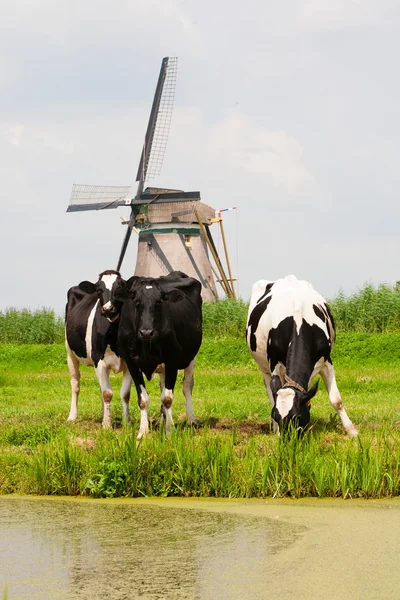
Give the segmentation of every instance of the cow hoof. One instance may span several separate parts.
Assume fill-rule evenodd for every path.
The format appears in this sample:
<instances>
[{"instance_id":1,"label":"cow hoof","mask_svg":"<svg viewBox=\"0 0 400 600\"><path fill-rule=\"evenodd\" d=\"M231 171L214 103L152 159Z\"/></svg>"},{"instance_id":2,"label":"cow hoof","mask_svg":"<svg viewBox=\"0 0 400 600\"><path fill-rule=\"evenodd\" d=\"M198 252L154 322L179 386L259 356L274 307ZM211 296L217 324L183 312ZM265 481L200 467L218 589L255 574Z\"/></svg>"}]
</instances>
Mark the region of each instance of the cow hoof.
<instances>
[{"instance_id":1,"label":"cow hoof","mask_svg":"<svg viewBox=\"0 0 400 600\"><path fill-rule=\"evenodd\" d=\"M76 420L77 418L78 417L73 415L73 416L70 415L67 420L68 422L72 422Z\"/></svg>"},{"instance_id":2,"label":"cow hoof","mask_svg":"<svg viewBox=\"0 0 400 600\"><path fill-rule=\"evenodd\" d=\"M147 431L143 431L139 430L137 437L137 440L141 440L141 439L145 438L148 433L148 429Z\"/></svg>"},{"instance_id":3,"label":"cow hoof","mask_svg":"<svg viewBox=\"0 0 400 600\"><path fill-rule=\"evenodd\" d=\"M347 432L348 436L351 438L353 438L358 436L358 431L357 429L354 425L348 429Z\"/></svg>"}]
</instances>

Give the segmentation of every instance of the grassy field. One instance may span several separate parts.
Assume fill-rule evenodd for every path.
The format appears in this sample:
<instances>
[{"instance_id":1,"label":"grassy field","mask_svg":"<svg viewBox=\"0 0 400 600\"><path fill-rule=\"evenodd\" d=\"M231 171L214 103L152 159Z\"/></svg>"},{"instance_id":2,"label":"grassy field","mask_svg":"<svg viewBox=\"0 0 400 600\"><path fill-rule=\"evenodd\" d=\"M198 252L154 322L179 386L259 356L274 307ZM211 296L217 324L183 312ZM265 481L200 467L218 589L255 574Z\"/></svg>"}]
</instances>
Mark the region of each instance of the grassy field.
<instances>
[{"instance_id":1,"label":"grassy field","mask_svg":"<svg viewBox=\"0 0 400 600\"><path fill-rule=\"evenodd\" d=\"M311 428L301 440L295 434L284 440L276 437L269 431L270 407L258 369L249 354L243 337L216 337L211 335L213 324L201 348L195 375L194 408L200 426L194 430L185 427L181 376L178 381L173 408L177 429L169 440L157 425L160 405L157 379L149 383L153 429L147 439L137 445L136 438L138 409L134 398L131 403L132 428L122 426L119 393L120 376L113 376L114 399L111 405L115 428L111 431L103 431L101 425L101 400L93 368L83 368L78 422L66 423L70 401L70 388L65 349L62 344L0 344L0 493L90 495L96 497L159 495L239 497L265 496L372 497L397 496L400 492L400 334L341 333L333 356L338 382L348 414L361 432L357 439L347 439L322 387L313 401Z\"/></svg>"}]
</instances>

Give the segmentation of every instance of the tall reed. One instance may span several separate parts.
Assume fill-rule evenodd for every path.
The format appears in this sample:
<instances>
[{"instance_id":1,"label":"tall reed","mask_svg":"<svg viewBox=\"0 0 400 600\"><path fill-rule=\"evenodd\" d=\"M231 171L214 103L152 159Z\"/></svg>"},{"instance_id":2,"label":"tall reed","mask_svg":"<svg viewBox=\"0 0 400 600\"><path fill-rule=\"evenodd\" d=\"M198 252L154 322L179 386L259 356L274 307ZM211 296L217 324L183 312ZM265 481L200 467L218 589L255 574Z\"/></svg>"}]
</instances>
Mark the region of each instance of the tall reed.
<instances>
[{"instance_id":1,"label":"tall reed","mask_svg":"<svg viewBox=\"0 0 400 600\"><path fill-rule=\"evenodd\" d=\"M9 309L0 312L0 343L37 344L49 344L63 341L64 331L64 326L63 319L55 314L52 310L44 308L36 311Z\"/></svg>"},{"instance_id":2,"label":"tall reed","mask_svg":"<svg viewBox=\"0 0 400 600\"><path fill-rule=\"evenodd\" d=\"M363 288L356 293L347 297L341 291L335 298L330 301L330 306L333 313L338 331L354 331L370 333L395 332L400 331L400 285L390 286L386 284L381 284L376 288L370 284L366 284Z\"/></svg>"},{"instance_id":3,"label":"tall reed","mask_svg":"<svg viewBox=\"0 0 400 600\"><path fill-rule=\"evenodd\" d=\"M339 497L346 498L392 497L400 494L400 448L397 437L383 429L374 437L365 434L354 440L336 439L329 444L321 443L321 436L311 430L300 438L295 430L280 438L261 436L239 441L234 430L229 434L217 433L206 429L200 434L187 429L178 430L168 439L157 433L138 443L133 429L126 430L118 436L109 432L103 434L96 448L90 451L77 447L72 438L63 438L38 446L32 455L25 457L27 493L81 495L97 497L180 496L235 497Z\"/></svg>"},{"instance_id":4,"label":"tall reed","mask_svg":"<svg viewBox=\"0 0 400 600\"><path fill-rule=\"evenodd\" d=\"M358 332L369 333L400 332L400 282L393 287L383 283L377 287L367 284L355 294L346 297L342 291L329 302L338 332ZM62 317L58 316L50 309L42 309L34 311L10 309L0 313L0 343L37 344L61 343L64 338L64 322ZM234 338L244 338L248 311L248 303L241 300L224 299L214 303L203 303L203 333L205 339Z\"/></svg>"}]
</instances>

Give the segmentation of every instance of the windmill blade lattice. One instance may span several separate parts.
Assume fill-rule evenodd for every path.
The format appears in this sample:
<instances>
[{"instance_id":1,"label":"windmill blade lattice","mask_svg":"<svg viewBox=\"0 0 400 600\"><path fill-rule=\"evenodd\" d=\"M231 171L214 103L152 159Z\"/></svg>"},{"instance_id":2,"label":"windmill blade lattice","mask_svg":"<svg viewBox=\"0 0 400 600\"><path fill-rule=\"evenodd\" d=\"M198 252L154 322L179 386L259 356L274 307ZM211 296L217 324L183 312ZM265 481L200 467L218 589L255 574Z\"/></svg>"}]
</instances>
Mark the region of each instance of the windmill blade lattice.
<instances>
[{"instance_id":1,"label":"windmill blade lattice","mask_svg":"<svg viewBox=\"0 0 400 600\"><path fill-rule=\"evenodd\" d=\"M166 148L172 116L174 101L177 76L177 65L178 61L177 57L167 57L163 59L147 130L144 144L136 179L142 183L160 174Z\"/></svg>"},{"instance_id":2,"label":"windmill blade lattice","mask_svg":"<svg viewBox=\"0 0 400 600\"><path fill-rule=\"evenodd\" d=\"M108 186L94 185L74 184L72 190L67 212L93 210L112 209L125 204L125 200L131 190L131 186Z\"/></svg>"}]
</instances>

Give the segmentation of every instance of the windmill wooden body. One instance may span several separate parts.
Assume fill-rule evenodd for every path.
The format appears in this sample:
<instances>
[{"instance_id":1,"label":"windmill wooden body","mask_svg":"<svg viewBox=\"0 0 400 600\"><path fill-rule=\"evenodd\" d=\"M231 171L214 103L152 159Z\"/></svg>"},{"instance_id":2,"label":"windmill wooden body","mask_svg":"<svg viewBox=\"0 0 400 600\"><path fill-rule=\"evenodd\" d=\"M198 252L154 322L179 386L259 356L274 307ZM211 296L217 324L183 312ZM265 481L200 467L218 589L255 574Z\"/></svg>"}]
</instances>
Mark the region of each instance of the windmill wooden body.
<instances>
[{"instance_id":1,"label":"windmill wooden body","mask_svg":"<svg viewBox=\"0 0 400 600\"><path fill-rule=\"evenodd\" d=\"M221 216L216 214L214 209L200 201L200 193L148 187L144 189L145 181L159 174L166 146L172 113L177 69L177 58L163 58L136 179L139 183L135 197L131 194L131 186L100 186L74 185L67 212L111 209L126 205L131 207L130 218L122 220L127 229L117 264L117 271L121 269L132 231L138 233L138 246L136 266L134 273L141 276L158 277L174 270L180 270L202 282L202 296L205 301L215 301L218 297L215 281L220 283L225 294L235 298L235 293L226 246ZM229 277L225 273L209 228L215 222L219 223L223 237L225 254ZM214 267L210 260L210 253L214 262Z\"/></svg>"}]
</instances>

